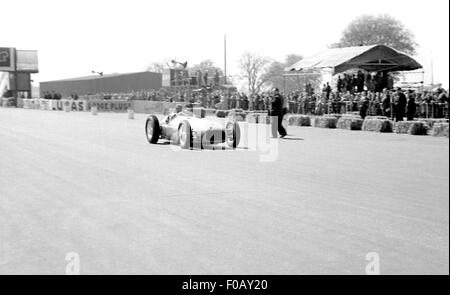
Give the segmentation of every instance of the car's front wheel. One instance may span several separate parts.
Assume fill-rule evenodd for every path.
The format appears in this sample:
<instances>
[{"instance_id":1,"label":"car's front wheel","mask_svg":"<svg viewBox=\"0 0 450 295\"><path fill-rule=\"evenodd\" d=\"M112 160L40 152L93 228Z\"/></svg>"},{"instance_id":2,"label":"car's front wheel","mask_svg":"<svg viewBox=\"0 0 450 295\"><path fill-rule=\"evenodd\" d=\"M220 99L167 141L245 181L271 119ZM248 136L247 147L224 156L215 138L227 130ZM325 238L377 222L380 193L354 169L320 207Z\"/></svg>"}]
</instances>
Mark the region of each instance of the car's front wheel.
<instances>
[{"instance_id":1,"label":"car's front wheel","mask_svg":"<svg viewBox=\"0 0 450 295\"><path fill-rule=\"evenodd\" d=\"M146 130L146 135L148 142L152 144L156 144L158 142L160 135L161 130L160 129L159 121L157 117L153 115L151 115L147 118L145 132Z\"/></svg>"},{"instance_id":2,"label":"car's front wheel","mask_svg":"<svg viewBox=\"0 0 450 295\"><path fill-rule=\"evenodd\" d=\"M241 133L240 135L240 128L238 123L236 122L228 122L226 125L225 129L226 137L226 142L229 147L235 148L239 145Z\"/></svg>"},{"instance_id":3,"label":"car's front wheel","mask_svg":"<svg viewBox=\"0 0 450 295\"><path fill-rule=\"evenodd\" d=\"M190 125L188 121L186 121L186 120L182 122L179 128L178 136L179 140L180 146L182 149L190 149L192 146L193 139L192 138L192 130Z\"/></svg>"}]
</instances>

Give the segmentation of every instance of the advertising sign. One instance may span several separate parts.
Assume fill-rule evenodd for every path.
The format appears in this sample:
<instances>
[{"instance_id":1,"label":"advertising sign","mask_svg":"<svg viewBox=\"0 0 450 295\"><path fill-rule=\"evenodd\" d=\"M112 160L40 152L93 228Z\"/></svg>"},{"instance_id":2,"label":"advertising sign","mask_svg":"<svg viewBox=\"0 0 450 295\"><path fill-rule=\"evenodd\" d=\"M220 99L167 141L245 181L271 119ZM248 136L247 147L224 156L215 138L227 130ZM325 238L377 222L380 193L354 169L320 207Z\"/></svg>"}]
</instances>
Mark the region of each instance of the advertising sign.
<instances>
[{"instance_id":1,"label":"advertising sign","mask_svg":"<svg viewBox=\"0 0 450 295\"><path fill-rule=\"evenodd\" d=\"M38 55L36 50L17 50L17 71L33 73L38 73Z\"/></svg>"},{"instance_id":2,"label":"advertising sign","mask_svg":"<svg viewBox=\"0 0 450 295\"><path fill-rule=\"evenodd\" d=\"M130 101L122 100L100 100L96 101L89 101L88 100L86 110L90 111L93 105L97 107L99 112L103 111L104 112L126 112L130 107L131 109L131 103Z\"/></svg>"},{"instance_id":3,"label":"advertising sign","mask_svg":"<svg viewBox=\"0 0 450 295\"><path fill-rule=\"evenodd\" d=\"M8 72L13 71L14 71L15 63L15 48L0 47L0 71Z\"/></svg>"}]
</instances>

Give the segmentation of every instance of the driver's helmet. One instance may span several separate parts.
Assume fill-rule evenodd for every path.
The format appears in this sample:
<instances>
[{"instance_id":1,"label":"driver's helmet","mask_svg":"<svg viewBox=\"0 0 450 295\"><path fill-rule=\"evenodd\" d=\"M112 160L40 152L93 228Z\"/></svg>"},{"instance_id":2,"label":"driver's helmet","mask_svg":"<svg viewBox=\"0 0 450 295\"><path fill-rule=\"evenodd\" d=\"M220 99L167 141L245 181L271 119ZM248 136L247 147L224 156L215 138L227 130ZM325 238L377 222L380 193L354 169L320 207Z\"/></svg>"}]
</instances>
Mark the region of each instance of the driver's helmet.
<instances>
[{"instance_id":1,"label":"driver's helmet","mask_svg":"<svg viewBox=\"0 0 450 295\"><path fill-rule=\"evenodd\" d=\"M183 107L182 106L181 104L177 104L175 108L175 113L177 113L181 112Z\"/></svg>"}]
</instances>

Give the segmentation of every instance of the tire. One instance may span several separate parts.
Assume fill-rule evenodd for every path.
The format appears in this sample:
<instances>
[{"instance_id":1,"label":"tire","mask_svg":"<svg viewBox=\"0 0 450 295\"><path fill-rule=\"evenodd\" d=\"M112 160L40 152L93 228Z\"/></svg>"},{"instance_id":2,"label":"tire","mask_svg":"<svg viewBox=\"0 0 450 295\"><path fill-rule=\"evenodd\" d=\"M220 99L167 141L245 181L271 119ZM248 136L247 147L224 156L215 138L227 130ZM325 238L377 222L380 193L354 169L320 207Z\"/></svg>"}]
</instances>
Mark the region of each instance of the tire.
<instances>
[{"instance_id":1,"label":"tire","mask_svg":"<svg viewBox=\"0 0 450 295\"><path fill-rule=\"evenodd\" d=\"M225 128L226 142L228 146L234 149L235 148L239 145L241 133L240 132L240 128L238 123L236 122L228 122Z\"/></svg>"},{"instance_id":2,"label":"tire","mask_svg":"<svg viewBox=\"0 0 450 295\"><path fill-rule=\"evenodd\" d=\"M180 147L183 149L188 149L192 148L193 139L192 138L192 132L190 124L187 120L183 120L181 124L178 131L178 136Z\"/></svg>"},{"instance_id":3,"label":"tire","mask_svg":"<svg viewBox=\"0 0 450 295\"><path fill-rule=\"evenodd\" d=\"M154 144L156 144L160 138L161 132L158 118L154 115L150 115L147 119L145 127L146 136L149 143Z\"/></svg>"}]
</instances>

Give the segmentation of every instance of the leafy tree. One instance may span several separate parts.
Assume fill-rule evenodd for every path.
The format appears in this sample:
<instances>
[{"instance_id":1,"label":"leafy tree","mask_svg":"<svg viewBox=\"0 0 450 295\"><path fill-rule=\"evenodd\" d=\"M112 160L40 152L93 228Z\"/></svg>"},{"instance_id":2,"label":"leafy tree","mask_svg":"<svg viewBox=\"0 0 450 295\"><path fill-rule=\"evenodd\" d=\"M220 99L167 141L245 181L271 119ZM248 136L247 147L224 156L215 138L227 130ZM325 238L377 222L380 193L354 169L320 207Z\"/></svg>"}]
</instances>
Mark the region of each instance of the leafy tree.
<instances>
[{"instance_id":1,"label":"leafy tree","mask_svg":"<svg viewBox=\"0 0 450 295\"><path fill-rule=\"evenodd\" d=\"M299 55L293 54L289 54L291 55L287 55L284 62L274 61L270 64L263 78L265 81L265 86L270 87L275 87L280 89L284 89L284 87L289 88L297 88L301 85L297 85L299 81L298 79L292 79L292 77L284 77L283 74L285 74L285 69L295 63L301 60L303 57Z\"/></svg>"},{"instance_id":2,"label":"leafy tree","mask_svg":"<svg viewBox=\"0 0 450 295\"><path fill-rule=\"evenodd\" d=\"M247 79L247 84L248 90L250 94L259 93L263 85L267 80L266 73L272 60L267 57L261 56L253 53L247 52L242 55L238 65L241 71L241 77Z\"/></svg>"},{"instance_id":3,"label":"leafy tree","mask_svg":"<svg viewBox=\"0 0 450 295\"><path fill-rule=\"evenodd\" d=\"M339 42L331 45L331 47L343 47L380 44L389 46L406 53L414 55L417 45L413 33L405 27L402 23L391 16L386 14L377 16L371 15L363 15L352 21L343 32Z\"/></svg>"}]
</instances>

